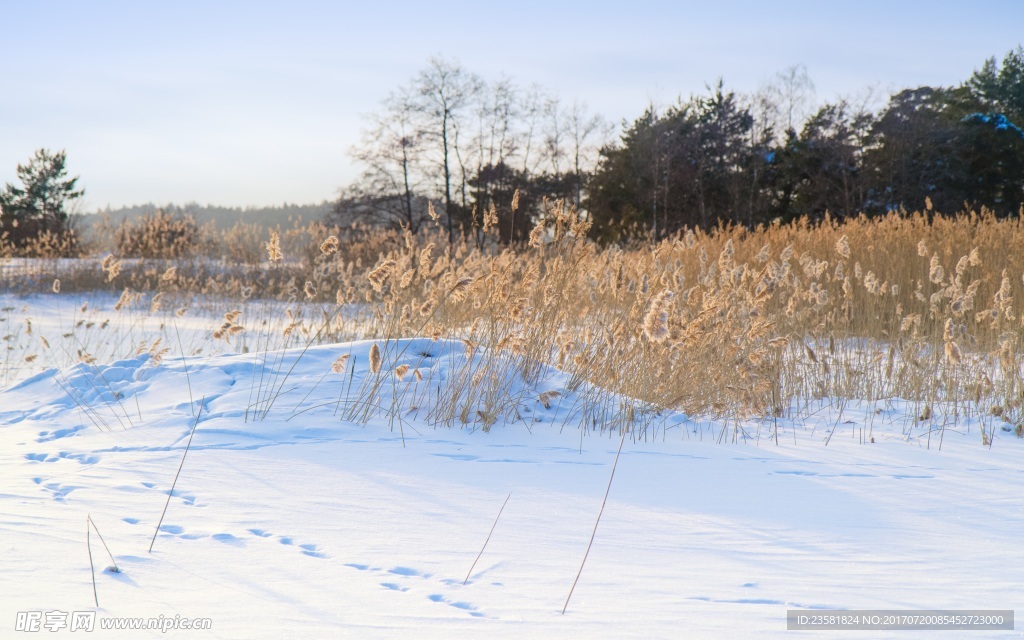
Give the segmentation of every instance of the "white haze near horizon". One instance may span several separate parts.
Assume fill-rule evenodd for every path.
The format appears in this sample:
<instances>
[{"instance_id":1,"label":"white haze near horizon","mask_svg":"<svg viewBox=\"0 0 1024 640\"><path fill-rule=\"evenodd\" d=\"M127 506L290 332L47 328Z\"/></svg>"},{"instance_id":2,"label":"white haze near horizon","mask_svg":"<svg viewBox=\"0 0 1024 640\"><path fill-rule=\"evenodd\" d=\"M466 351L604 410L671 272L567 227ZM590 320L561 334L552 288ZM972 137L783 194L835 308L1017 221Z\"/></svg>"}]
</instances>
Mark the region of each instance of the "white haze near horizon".
<instances>
[{"instance_id":1,"label":"white haze near horizon","mask_svg":"<svg viewBox=\"0 0 1024 640\"><path fill-rule=\"evenodd\" d=\"M433 54L457 61L490 81L506 75L524 86L536 83L569 101L580 100L615 124L638 117L648 103L664 104L698 92L721 76L729 90L754 91L787 66L805 64L822 101L875 86L882 93L907 86L956 84L991 56L1001 57L1021 42L1024 4L1009 1L985 0L966 10L961 3L933 2L924 10L871 0L855 7L791 1L768 6L752 1L714 3L680 2L591 3L584 11L576 3L524 2L502 6L456 3L360 5L353 3L299 2L290 4L181 2L163 6L131 3L7 3L0 10L5 36L0 41L0 71L8 91L0 104L0 182L15 182L15 168L40 147L68 150L68 169L86 189L83 211L145 203L195 203L237 207L323 202L359 175L347 152L358 139L363 115L374 111L388 92L410 81Z\"/></svg>"}]
</instances>

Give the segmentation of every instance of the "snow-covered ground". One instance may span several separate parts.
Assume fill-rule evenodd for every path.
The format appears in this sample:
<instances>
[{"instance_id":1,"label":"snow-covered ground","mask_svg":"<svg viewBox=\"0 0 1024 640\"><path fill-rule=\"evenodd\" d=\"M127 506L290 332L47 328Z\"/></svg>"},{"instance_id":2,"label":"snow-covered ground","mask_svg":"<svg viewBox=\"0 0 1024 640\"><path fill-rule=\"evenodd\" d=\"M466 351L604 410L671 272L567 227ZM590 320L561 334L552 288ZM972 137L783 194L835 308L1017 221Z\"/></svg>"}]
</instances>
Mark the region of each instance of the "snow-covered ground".
<instances>
[{"instance_id":1,"label":"snow-covered ground","mask_svg":"<svg viewBox=\"0 0 1024 640\"><path fill-rule=\"evenodd\" d=\"M547 370L536 387L510 381L516 417L502 416L486 430L480 417L451 427L431 424L429 399L458 379L468 360L462 344L419 340L386 344L383 372L408 363L412 369L400 380L385 374L370 411L353 411L375 377L367 371L371 341L282 352L165 357L158 365L146 357L33 372L0 393L0 637L355 638L563 638L932 637L936 632L787 632L786 609L1015 609L1024 598L1024 442L999 428L992 446L982 446L978 424L914 424L917 406L899 401L855 405L824 401L792 420L733 423L676 414L660 416L626 437L592 550L565 614L561 613L593 529L620 441L616 428L583 427L576 395L559 372ZM95 632L16 632L20 612L98 612ZM100 630L103 619L163 617L210 618L209 630ZM111 560L94 531L89 535L100 608L95 608L86 534L90 515L121 571L105 571ZM189 449L151 552L147 552L187 445ZM1020 630L969 632L969 638L1022 637ZM351 353L343 375L331 372L332 362ZM493 534L473 571L469 570L494 524Z\"/></svg>"}]
</instances>

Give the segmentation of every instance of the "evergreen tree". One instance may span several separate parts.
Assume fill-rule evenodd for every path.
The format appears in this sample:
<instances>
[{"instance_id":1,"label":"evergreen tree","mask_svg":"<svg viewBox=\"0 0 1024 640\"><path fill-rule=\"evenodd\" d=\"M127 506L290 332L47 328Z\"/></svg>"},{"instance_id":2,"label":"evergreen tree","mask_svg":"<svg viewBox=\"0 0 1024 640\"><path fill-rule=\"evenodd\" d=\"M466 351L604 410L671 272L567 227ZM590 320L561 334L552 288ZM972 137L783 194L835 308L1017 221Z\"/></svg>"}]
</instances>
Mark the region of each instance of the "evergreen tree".
<instances>
[{"instance_id":1,"label":"evergreen tree","mask_svg":"<svg viewBox=\"0 0 1024 640\"><path fill-rule=\"evenodd\" d=\"M856 109L844 100L823 106L807 120L799 134L791 130L784 144L773 153L771 179L773 215L787 221L804 216L819 220L827 211L835 218L858 215L865 203L865 184L862 157L872 119L872 115Z\"/></svg>"},{"instance_id":2,"label":"evergreen tree","mask_svg":"<svg viewBox=\"0 0 1024 640\"><path fill-rule=\"evenodd\" d=\"M1024 207L1024 47L1019 47L1006 55L999 66L992 58L957 91L961 110L963 135L961 150L966 175L964 184L965 198L970 204L987 206L1000 215L1015 215Z\"/></svg>"},{"instance_id":3,"label":"evergreen tree","mask_svg":"<svg viewBox=\"0 0 1024 640\"><path fill-rule=\"evenodd\" d=\"M720 84L706 97L694 97L660 114L652 107L623 131L620 143L602 149L600 162L590 181L589 197L585 204L593 219L592 233L606 242L641 231L659 239L676 232L685 226L710 228L722 223L756 224L763 221L766 212L765 183L769 175L771 129L760 129L756 134L752 114L732 92L724 92Z\"/></svg>"},{"instance_id":4,"label":"evergreen tree","mask_svg":"<svg viewBox=\"0 0 1024 640\"><path fill-rule=\"evenodd\" d=\"M73 233L68 205L85 193L75 188L79 177L68 178L65 166L66 154L63 150L52 154L46 149L38 149L28 164L16 166L21 187L7 183L0 195L0 232L10 244L18 248L24 247L47 232L64 241L73 240Z\"/></svg>"}]
</instances>

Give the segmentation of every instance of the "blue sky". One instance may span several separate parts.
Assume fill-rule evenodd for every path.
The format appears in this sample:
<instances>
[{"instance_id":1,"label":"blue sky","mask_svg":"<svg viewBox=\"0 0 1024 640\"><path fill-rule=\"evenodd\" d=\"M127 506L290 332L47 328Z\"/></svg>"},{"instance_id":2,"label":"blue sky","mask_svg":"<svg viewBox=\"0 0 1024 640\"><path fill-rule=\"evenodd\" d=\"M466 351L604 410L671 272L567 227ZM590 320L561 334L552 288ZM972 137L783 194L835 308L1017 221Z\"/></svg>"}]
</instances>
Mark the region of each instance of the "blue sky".
<instances>
[{"instance_id":1,"label":"blue sky","mask_svg":"<svg viewBox=\"0 0 1024 640\"><path fill-rule=\"evenodd\" d=\"M346 151L358 138L362 114L371 113L388 92L408 82L433 54L456 60L488 80L506 74L524 85L539 83L569 102L578 98L613 122L635 118L651 100L663 104L704 90L704 84L723 77L727 88L752 92L786 66L804 64L815 83L819 101L856 93L873 84L884 90L923 85L951 85L963 80L989 56L1001 57L1024 40L1024 2L979 0L970 4L943 2L686 2L439 2L67 2L0 0L0 79L0 182L14 181L16 164L27 160L36 148L67 149L69 169L86 189L86 209L141 203L193 202L236 206L318 202L330 198L357 174Z\"/></svg>"}]
</instances>

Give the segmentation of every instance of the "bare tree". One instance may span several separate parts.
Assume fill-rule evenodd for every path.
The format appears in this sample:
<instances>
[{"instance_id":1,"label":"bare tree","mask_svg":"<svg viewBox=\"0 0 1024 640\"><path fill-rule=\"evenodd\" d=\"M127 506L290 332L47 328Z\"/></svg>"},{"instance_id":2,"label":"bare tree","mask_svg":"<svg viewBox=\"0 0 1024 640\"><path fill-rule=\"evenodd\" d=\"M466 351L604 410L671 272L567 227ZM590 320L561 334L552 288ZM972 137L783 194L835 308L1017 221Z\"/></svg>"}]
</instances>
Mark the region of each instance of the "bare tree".
<instances>
[{"instance_id":1,"label":"bare tree","mask_svg":"<svg viewBox=\"0 0 1024 640\"><path fill-rule=\"evenodd\" d=\"M458 142L458 133L462 118L480 91L482 83L476 75L463 70L459 64L435 57L430 59L427 68L420 73L414 84L418 99L416 103L418 111L423 120L424 134L437 143L439 154L439 163L443 176L443 191L449 240L453 238L452 217L454 210L452 200L453 155L463 169L461 186L464 190L466 178Z\"/></svg>"},{"instance_id":2,"label":"bare tree","mask_svg":"<svg viewBox=\"0 0 1024 640\"><path fill-rule=\"evenodd\" d=\"M809 116L812 109L815 95L815 87L804 65L794 65L778 73L765 89L770 101L775 106L777 121L777 129L781 135L784 132L795 131L802 122Z\"/></svg>"},{"instance_id":3,"label":"bare tree","mask_svg":"<svg viewBox=\"0 0 1024 640\"><path fill-rule=\"evenodd\" d=\"M506 161L517 152L520 140L515 130L515 125L519 118L520 108L519 90L509 78L503 78L487 87L482 93L478 106L479 125L478 142L478 165L497 165Z\"/></svg>"},{"instance_id":4,"label":"bare tree","mask_svg":"<svg viewBox=\"0 0 1024 640\"><path fill-rule=\"evenodd\" d=\"M586 103L575 100L564 113L566 131L569 139L570 149L576 185L575 203L578 207L582 201L583 177L586 167L593 166L593 158L599 148L602 141L609 135L610 131L603 118L599 114L589 115Z\"/></svg>"},{"instance_id":5,"label":"bare tree","mask_svg":"<svg viewBox=\"0 0 1024 640\"><path fill-rule=\"evenodd\" d=\"M424 136L416 120L417 113L414 98L408 91L400 91L391 95L383 102L383 111L370 117L369 127L363 130L361 143L350 151L351 155L366 167L359 185L358 194L369 206L365 211L377 219L401 225L416 231L424 217L424 212L414 209L415 190L420 181Z\"/></svg>"},{"instance_id":6,"label":"bare tree","mask_svg":"<svg viewBox=\"0 0 1024 640\"><path fill-rule=\"evenodd\" d=\"M564 126L559 98L555 96L546 98L543 107L545 131L544 132L544 154L552 172L556 177L561 175L561 162L565 155L564 142Z\"/></svg>"},{"instance_id":7,"label":"bare tree","mask_svg":"<svg viewBox=\"0 0 1024 640\"><path fill-rule=\"evenodd\" d=\"M489 209L493 204L492 188L495 179L507 176L507 164L517 152L523 138L516 129L519 116L520 104L519 90L509 78L503 78L481 88L476 106L476 127L473 146L475 161L474 175L470 178L474 184L474 201L476 206Z\"/></svg>"},{"instance_id":8,"label":"bare tree","mask_svg":"<svg viewBox=\"0 0 1024 640\"><path fill-rule=\"evenodd\" d=\"M521 97L519 112L523 127L522 133L523 145L521 171L525 174L537 168L530 165L531 153L536 132L543 114L543 105L545 100L543 91L536 83Z\"/></svg>"}]
</instances>

